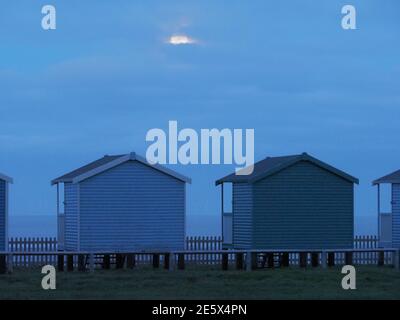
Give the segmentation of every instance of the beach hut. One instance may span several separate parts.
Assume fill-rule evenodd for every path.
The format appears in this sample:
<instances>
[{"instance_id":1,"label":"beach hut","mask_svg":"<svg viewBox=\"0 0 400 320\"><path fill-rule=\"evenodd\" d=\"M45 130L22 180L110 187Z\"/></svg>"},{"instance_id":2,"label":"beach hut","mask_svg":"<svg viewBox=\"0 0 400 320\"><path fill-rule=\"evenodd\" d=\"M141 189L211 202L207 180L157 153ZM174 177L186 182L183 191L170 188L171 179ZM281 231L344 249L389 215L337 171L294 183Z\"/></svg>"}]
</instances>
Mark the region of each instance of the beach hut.
<instances>
[{"instance_id":1,"label":"beach hut","mask_svg":"<svg viewBox=\"0 0 400 320\"><path fill-rule=\"evenodd\" d=\"M63 238L62 249L69 251L108 251L180 250L184 248L185 233L186 183L191 183L190 179L160 165L149 164L146 159L134 153L123 155L107 155L93 162L53 180L52 184L57 186L57 205L59 218L60 230L59 238ZM61 216L61 198L64 194L64 214Z\"/></svg>"},{"instance_id":2,"label":"beach hut","mask_svg":"<svg viewBox=\"0 0 400 320\"><path fill-rule=\"evenodd\" d=\"M275 157L268 157L254 165L254 169L251 175L238 175L234 173L216 181L216 185L221 185L222 193L222 218L224 247L232 247L238 249L317 249L352 248L354 235L354 184L359 183L357 179L307 154L303 153L298 155ZM224 207L224 186L227 182L232 184L232 212L226 213Z\"/></svg>"},{"instance_id":3,"label":"beach hut","mask_svg":"<svg viewBox=\"0 0 400 320\"><path fill-rule=\"evenodd\" d=\"M377 185L378 195L378 223L379 245L382 247L391 247L400 248L400 170L399 170L373 181L373 185ZM391 212L382 212L381 207L381 184L389 184L391 187Z\"/></svg>"},{"instance_id":4,"label":"beach hut","mask_svg":"<svg viewBox=\"0 0 400 320\"><path fill-rule=\"evenodd\" d=\"M9 188L9 184L13 182L12 178L0 173L0 251L8 251L8 200Z\"/></svg>"}]
</instances>

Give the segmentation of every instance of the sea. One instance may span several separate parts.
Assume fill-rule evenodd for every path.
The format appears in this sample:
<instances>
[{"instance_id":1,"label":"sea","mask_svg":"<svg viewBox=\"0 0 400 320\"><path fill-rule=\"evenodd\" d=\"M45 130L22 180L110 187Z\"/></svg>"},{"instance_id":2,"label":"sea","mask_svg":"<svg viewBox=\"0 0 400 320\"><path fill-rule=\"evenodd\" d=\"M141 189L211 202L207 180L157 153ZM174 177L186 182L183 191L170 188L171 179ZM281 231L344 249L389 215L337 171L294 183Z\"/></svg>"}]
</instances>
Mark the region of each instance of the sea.
<instances>
[{"instance_id":1,"label":"sea","mask_svg":"<svg viewBox=\"0 0 400 320\"><path fill-rule=\"evenodd\" d=\"M57 233L57 219L56 215L15 215L9 217L9 237L56 237ZM200 214L194 215L187 215L186 222L186 232L188 236L219 236L221 233L221 220L220 215ZM376 235L377 227L377 218L373 216L363 216L355 218L355 235Z\"/></svg>"}]
</instances>

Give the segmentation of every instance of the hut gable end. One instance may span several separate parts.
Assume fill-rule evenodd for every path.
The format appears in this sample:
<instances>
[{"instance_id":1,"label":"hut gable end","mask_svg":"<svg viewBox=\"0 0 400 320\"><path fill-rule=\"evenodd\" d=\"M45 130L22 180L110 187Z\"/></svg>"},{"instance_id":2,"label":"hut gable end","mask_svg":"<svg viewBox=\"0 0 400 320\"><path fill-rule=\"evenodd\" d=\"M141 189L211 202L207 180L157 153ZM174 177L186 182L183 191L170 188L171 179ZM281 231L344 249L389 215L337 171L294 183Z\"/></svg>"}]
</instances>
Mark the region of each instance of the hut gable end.
<instances>
[{"instance_id":1,"label":"hut gable end","mask_svg":"<svg viewBox=\"0 0 400 320\"><path fill-rule=\"evenodd\" d=\"M117 247L121 250L138 249L181 249L185 233L184 221L185 203L185 182L179 180L172 176L136 161L128 161L87 179L80 183L80 237L81 249L93 250Z\"/></svg>"},{"instance_id":2,"label":"hut gable end","mask_svg":"<svg viewBox=\"0 0 400 320\"><path fill-rule=\"evenodd\" d=\"M264 247L266 243L271 248L318 248L351 247L353 239L353 183L308 161L300 161L274 174L264 178L254 183L253 188L254 214L254 247Z\"/></svg>"}]
</instances>

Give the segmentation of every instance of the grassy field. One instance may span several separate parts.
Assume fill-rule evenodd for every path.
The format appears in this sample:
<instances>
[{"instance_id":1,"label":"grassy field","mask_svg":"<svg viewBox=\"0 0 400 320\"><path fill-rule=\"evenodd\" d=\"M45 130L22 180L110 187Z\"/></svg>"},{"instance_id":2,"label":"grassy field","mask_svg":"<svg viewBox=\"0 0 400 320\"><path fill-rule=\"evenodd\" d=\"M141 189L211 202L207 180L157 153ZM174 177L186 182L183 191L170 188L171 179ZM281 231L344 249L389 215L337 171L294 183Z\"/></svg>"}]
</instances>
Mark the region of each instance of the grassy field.
<instances>
[{"instance_id":1,"label":"grassy field","mask_svg":"<svg viewBox=\"0 0 400 320\"><path fill-rule=\"evenodd\" d=\"M0 275L0 299L400 299L400 273L390 268L362 267L357 267L357 289L344 291L341 287L342 275L339 268L324 270L319 268L302 270L297 268L267 270L259 270L251 272L239 271L221 271L217 268L192 266L183 271L170 272L165 270L155 270L145 267L132 270L113 270L103 271L99 270L94 273L57 273L57 290L41 290L41 282L42 276L39 269L31 270L16 270L10 275Z\"/></svg>"}]
</instances>

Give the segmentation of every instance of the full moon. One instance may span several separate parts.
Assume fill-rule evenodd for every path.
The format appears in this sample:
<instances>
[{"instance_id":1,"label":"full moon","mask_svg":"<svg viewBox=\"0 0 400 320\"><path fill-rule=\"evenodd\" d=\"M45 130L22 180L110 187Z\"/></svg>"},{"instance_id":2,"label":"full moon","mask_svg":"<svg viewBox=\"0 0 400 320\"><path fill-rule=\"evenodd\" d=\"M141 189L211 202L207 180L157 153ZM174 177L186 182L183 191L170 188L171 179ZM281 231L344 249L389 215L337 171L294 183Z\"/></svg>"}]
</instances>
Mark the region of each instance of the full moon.
<instances>
[{"instance_id":1,"label":"full moon","mask_svg":"<svg viewBox=\"0 0 400 320\"><path fill-rule=\"evenodd\" d=\"M197 42L193 39L185 35L173 35L168 39L168 43L174 45L195 44L193 43Z\"/></svg>"}]
</instances>

